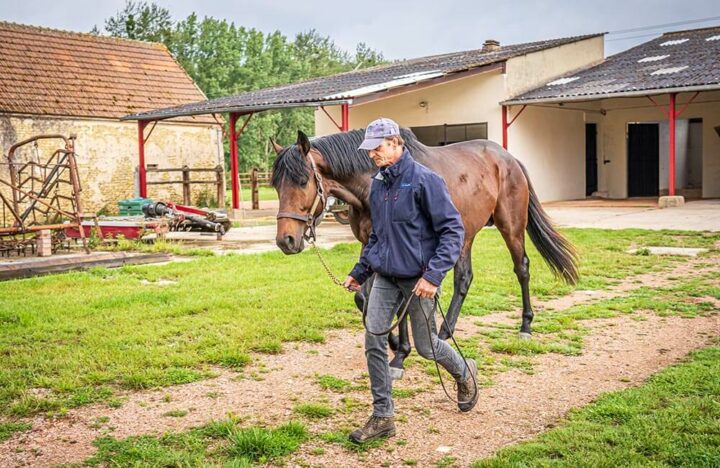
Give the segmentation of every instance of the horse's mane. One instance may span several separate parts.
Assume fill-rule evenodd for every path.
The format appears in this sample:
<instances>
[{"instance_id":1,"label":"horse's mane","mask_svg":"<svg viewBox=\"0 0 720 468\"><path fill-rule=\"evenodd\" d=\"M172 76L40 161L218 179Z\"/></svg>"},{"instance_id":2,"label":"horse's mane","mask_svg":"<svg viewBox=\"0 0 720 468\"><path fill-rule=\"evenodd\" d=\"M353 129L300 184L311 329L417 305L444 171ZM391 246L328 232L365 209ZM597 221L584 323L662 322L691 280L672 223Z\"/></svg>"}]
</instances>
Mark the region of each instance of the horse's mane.
<instances>
[{"instance_id":1,"label":"horse's mane","mask_svg":"<svg viewBox=\"0 0 720 468\"><path fill-rule=\"evenodd\" d=\"M377 168L373 161L369 158L366 150L357 150L364 138L364 128L317 138L311 141L311 145L321 153L326 162L332 178L337 179L346 179L358 174L365 173ZM303 186L308 183L309 171L309 165L297 145L293 144L284 148L278 155L273 165L272 178L272 185L277 188L284 178L296 185ZM403 128L400 133L405 141L406 147L413 153L424 150L424 146L417 139L411 130Z\"/></svg>"}]
</instances>

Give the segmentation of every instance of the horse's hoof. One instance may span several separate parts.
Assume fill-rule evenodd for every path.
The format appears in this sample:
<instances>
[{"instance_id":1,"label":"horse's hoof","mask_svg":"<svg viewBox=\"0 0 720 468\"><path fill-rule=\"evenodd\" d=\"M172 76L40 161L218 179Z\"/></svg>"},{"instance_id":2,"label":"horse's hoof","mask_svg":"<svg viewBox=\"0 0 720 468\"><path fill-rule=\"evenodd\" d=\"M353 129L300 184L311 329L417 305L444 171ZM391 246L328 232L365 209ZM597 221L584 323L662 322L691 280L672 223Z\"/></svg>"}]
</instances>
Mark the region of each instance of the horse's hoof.
<instances>
[{"instance_id":1,"label":"horse's hoof","mask_svg":"<svg viewBox=\"0 0 720 468\"><path fill-rule=\"evenodd\" d=\"M404 374L404 369L392 367L389 367L389 369L390 375L392 380L399 380L403 378Z\"/></svg>"},{"instance_id":2,"label":"horse's hoof","mask_svg":"<svg viewBox=\"0 0 720 468\"><path fill-rule=\"evenodd\" d=\"M532 338L532 334L527 332L519 332L518 337L522 340L531 340Z\"/></svg>"}]
</instances>

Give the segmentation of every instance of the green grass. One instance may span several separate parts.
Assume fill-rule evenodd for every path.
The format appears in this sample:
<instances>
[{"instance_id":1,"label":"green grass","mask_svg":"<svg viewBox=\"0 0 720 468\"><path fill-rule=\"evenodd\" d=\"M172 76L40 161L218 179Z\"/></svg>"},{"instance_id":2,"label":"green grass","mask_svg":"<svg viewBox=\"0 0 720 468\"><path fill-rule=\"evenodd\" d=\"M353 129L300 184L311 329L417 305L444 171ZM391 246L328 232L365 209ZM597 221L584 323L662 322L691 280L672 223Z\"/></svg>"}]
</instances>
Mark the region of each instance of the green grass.
<instances>
[{"instance_id":1,"label":"green grass","mask_svg":"<svg viewBox=\"0 0 720 468\"><path fill-rule=\"evenodd\" d=\"M259 193L259 201L267 201L278 200L277 191L273 187L269 187L261 186L258 191ZM252 197L251 190L248 186L248 188L241 188L241 200L244 202L252 202ZM228 190L226 193L226 206L231 206L232 195L232 191Z\"/></svg>"},{"instance_id":2,"label":"green grass","mask_svg":"<svg viewBox=\"0 0 720 468\"><path fill-rule=\"evenodd\" d=\"M688 361L660 372L640 387L607 394L594 403L572 412L562 426L541 435L535 440L503 449L493 458L477 462L474 467L555 466L695 466L699 467L720 466L720 348L715 347L693 353Z\"/></svg>"},{"instance_id":3,"label":"green grass","mask_svg":"<svg viewBox=\"0 0 720 468\"><path fill-rule=\"evenodd\" d=\"M144 242L137 240L130 240L120 238L117 242L105 244L98 244L97 248L100 250L113 251L129 251L147 253L166 253L185 256L211 256L216 255L214 251L208 249L198 248L191 248L183 247L182 243L165 240L156 239L153 243Z\"/></svg>"},{"instance_id":4,"label":"green grass","mask_svg":"<svg viewBox=\"0 0 720 468\"><path fill-rule=\"evenodd\" d=\"M361 326L351 295L331 283L311 251L291 257L274 252L255 255L198 256L192 262L150 266L130 266L112 270L98 269L0 283L0 415L26 416L40 412L62 414L69 408L100 401L119 406L118 391L142 389L186 383L215 376L218 366L240 370L252 360L251 352L282 353L282 343L290 341L322 342L328 329ZM671 257L637 256L624 253L631 246L663 245L712 247L720 236L677 232L628 230L624 231L570 230L565 231L577 246L582 260L580 289L597 289L607 287L627 276L668 267L679 259ZM478 316L519 306L519 289L504 242L495 230L480 233L474 247L475 279L462 313ZM573 288L558 282L531 247L532 293L542 299L570 292ZM341 275L350 270L359 255L359 244L343 244L324 254L332 270ZM327 379L317 382L322 386L342 392L364 388L353 383ZM533 345L506 343L503 348L509 352L534 351ZM446 309L452 293L452 273L446 282L443 303ZM557 340L571 355L577 339L564 338ZM162 287L151 283L162 279L176 282ZM686 294L690 291L670 291L669 298ZM577 310L578 315L593 312Z\"/></svg>"},{"instance_id":5,"label":"green grass","mask_svg":"<svg viewBox=\"0 0 720 468\"><path fill-rule=\"evenodd\" d=\"M316 382L322 389L327 390L331 390L337 392L345 392L351 390L352 386L352 383L344 379L339 378L331 375L320 375L316 377Z\"/></svg>"},{"instance_id":6,"label":"green grass","mask_svg":"<svg viewBox=\"0 0 720 468\"><path fill-rule=\"evenodd\" d=\"M321 419L326 418L332 415L334 411L331 407L325 404L321 403L302 403L304 404L299 404L294 407L293 411L297 414L313 419Z\"/></svg>"},{"instance_id":7,"label":"green grass","mask_svg":"<svg viewBox=\"0 0 720 468\"><path fill-rule=\"evenodd\" d=\"M276 461L295 452L308 437L307 431L303 425L292 421L272 429L257 427L240 428L236 419L228 419L212 422L205 426L184 432L168 433L160 437L147 436L133 437L121 440L110 437L99 438L94 443L98 449L98 454L85 461L85 465L98 466L217 466L248 467L261 463Z\"/></svg>"},{"instance_id":8,"label":"green grass","mask_svg":"<svg viewBox=\"0 0 720 468\"><path fill-rule=\"evenodd\" d=\"M0 422L0 442L4 441L10 438L14 433L27 431L31 429L32 425L28 423L22 422Z\"/></svg>"}]
</instances>

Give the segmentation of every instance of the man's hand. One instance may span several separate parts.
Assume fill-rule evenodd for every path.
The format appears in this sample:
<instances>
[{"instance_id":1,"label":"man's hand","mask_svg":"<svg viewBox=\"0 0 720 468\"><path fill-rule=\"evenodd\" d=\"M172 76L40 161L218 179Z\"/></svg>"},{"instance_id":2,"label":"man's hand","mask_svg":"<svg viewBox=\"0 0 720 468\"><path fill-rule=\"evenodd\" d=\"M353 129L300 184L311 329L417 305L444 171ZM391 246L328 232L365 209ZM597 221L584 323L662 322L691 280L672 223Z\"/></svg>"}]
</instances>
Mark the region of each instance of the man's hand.
<instances>
[{"instance_id":1,"label":"man's hand","mask_svg":"<svg viewBox=\"0 0 720 468\"><path fill-rule=\"evenodd\" d=\"M437 291L438 287L421 277L414 287L413 291L417 296L425 298L433 298Z\"/></svg>"},{"instance_id":2,"label":"man's hand","mask_svg":"<svg viewBox=\"0 0 720 468\"><path fill-rule=\"evenodd\" d=\"M347 276L347 277L343 284L343 287L349 291L354 292L360 291L361 287L361 285L351 276Z\"/></svg>"}]
</instances>

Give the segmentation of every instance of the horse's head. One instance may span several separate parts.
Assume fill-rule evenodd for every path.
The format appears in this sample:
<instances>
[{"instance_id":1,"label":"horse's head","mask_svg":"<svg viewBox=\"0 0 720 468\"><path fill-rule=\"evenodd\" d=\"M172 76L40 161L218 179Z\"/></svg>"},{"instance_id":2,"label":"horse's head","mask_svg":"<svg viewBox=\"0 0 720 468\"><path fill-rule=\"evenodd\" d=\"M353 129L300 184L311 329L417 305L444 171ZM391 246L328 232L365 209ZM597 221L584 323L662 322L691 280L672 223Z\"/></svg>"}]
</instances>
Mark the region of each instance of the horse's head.
<instances>
[{"instance_id":1,"label":"horse's head","mask_svg":"<svg viewBox=\"0 0 720 468\"><path fill-rule=\"evenodd\" d=\"M301 253L304 248L304 236L308 230L313 231L314 225L324 209L325 197L325 189L322 182L319 165L322 161L322 157L316 150L312 149L308 137L302 132L298 130L298 138L296 143L284 148L272 141L277 157L273 167L272 183L279 196L279 210L277 218L277 225L276 244L286 255Z\"/></svg>"}]
</instances>

